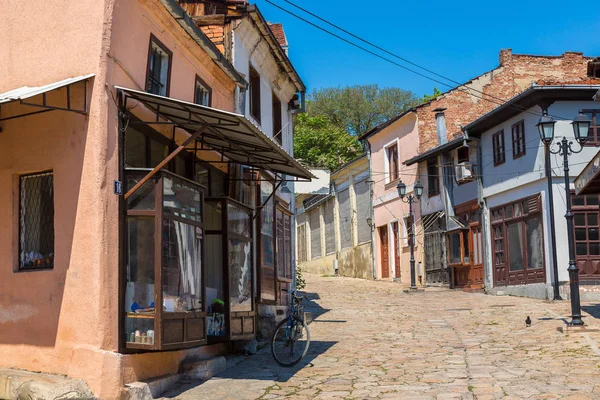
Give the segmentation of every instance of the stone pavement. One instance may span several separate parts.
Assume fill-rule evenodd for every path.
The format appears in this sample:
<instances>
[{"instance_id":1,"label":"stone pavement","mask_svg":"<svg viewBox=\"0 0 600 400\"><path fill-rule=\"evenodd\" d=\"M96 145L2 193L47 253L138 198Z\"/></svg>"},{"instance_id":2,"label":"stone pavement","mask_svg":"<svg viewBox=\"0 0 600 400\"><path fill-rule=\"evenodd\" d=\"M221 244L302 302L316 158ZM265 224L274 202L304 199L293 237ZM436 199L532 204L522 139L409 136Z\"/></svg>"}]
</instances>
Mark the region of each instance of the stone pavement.
<instances>
[{"instance_id":1,"label":"stone pavement","mask_svg":"<svg viewBox=\"0 0 600 400\"><path fill-rule=\"evenodd\" d=\"M562 333L557 328L564 327L570 308L568 301L555 303L531 299L473 294L432 288L422 292L406 294L397 283L306 275L307 285L305 290L312 302L305 309L315 314L315 321L310 325L311 343L308 355L299 366L289 369L278 367L271 357L268 346L260 350L256 356L231 358L226 372L206 382L185 385L166 395L167 398L216 400L223 399L421 399L600 399L600 331ZM586 304L583 309L591 313L600 314L600 305ZM600 327L600 321L586 314L585 322L591 327ZM528 329L524 324L528 314L534 323Z\"/></svg>"}]
</instances>

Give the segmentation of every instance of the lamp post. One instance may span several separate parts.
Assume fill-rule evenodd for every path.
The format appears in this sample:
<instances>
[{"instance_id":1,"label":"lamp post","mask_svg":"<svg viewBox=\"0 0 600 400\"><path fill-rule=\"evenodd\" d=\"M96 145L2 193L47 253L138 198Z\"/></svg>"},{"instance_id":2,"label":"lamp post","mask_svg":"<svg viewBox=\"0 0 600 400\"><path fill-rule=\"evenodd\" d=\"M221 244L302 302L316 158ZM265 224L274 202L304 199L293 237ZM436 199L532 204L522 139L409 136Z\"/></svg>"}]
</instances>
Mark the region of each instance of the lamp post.
<instances>
[{"instance_id":1,"label":"lamp post","mask_svg":"<svg viewBox=\"0 0 600 400\"><path fill-rule=\"evenodd\" d=\"M550 147L554 138L554 126L556 122L553 118L548 116L545 109L543 115L537 125L541 139L546 147L546 152L563 156L565 188L566 206L566 214L569 254L569 264L568 268L570 285L571 311L571 324L578 326L584 325L581 314L579 287L579 271L576 265L575 258L573 222L573 214L571 208L571 201L568 157L573 154L577 154L583 150L583 145L587 139L591 122L589 118L580 111L578 116L573 120L572 125L574 132L574 136L580 147L579 151L574 151L572 146L573 142L568 140L564 136L558 144L558 148L554 151ZM551 168L547 167L549 170L549 176L551 176ZM553 202L552 196L549 202ZM558 275L554 278L558 281ZM556 276L559 271L555 271ZM550 208L553 209L553 203ZM553 214L550 218L554 218Z\"/></svg>"},{"instance_id":2,"label":"lamp post","mask_svg":"<svg viewBox=\"0 0 600 400\"><path fill-rule=\"evenodd\" d=\"M406 197L406 186L402 181L397 185L397 189L399 196L403 202L409 204L409 220L411 224L409 233L410 247L410 254L411 256L410 261L411 283L410 289L415 290L417 289L416 285L415 272L414 245L414 235L413 208L413 203L415 203L421 198L423 191L423 185L419 182L415 183L414 188L414 195L410 194Z\"/></svg>"}]
</instances>

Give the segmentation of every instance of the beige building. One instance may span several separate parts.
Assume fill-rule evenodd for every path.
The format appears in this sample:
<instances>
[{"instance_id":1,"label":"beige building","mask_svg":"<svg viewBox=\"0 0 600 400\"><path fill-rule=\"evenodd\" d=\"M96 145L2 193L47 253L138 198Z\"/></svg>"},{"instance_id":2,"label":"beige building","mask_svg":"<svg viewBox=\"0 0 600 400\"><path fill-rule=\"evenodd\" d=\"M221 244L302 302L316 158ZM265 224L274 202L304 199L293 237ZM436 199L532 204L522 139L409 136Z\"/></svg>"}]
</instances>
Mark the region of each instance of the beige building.
<instances>
[{"instance_id":1,"label":"beige building","mask_svg":"<svg viewBox=\"0 0 600 400\"><path fill-rule=\"evenodd\" d=\"M371 183L367 155L362 156L331 173L329 186L315 192L297 195L296 200L297 217L296 218L298 267L303 271L320 274L338 274L344 276L371 279L375 277L373 272Z\"/></svg>"}]
</instances>

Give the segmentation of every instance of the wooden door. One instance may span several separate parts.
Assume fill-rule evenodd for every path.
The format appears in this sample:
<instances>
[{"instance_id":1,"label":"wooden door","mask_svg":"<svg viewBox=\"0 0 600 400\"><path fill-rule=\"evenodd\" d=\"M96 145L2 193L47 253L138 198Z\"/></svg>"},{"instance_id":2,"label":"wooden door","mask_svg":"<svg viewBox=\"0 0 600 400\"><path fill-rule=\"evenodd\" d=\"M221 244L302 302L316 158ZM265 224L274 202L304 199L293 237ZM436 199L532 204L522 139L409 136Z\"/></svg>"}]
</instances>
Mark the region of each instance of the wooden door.
<instances>
[{"instance_id":1,"label":"wooden door","mask_svg":"<svg viewBox=\"0 0 600 400\"><path fill-rule=\"evenodd\" d=\"M395 273L394 277L400 280L401 276L400 259L399 234L399 225L397 221L392 223L394 255L395 265Z\"/></svg>"},{"instance_id":2,"label":"wooden door","mask_svg":"<svg viewBox=\"0 0 600 400\"><path fill-rule=\"evenodd\" d=\"M481 229L481 225L478 223L470 226L469 238L470 268L468 280L472 286L479 286L483 285L483 238Z\"/></svg>"},{"instance_id":3,"label":"wooden door","mask_svg":"<svg viewBox=\"0 0 600 400\"><path fill-rule=\"evenodd\" d=\"M389 266L389 262L388 239L388 233L387 226L379 227L380 245L380 249L382 272L382 278L388 278L390 273Z\"/></svg>"}]
</instances>

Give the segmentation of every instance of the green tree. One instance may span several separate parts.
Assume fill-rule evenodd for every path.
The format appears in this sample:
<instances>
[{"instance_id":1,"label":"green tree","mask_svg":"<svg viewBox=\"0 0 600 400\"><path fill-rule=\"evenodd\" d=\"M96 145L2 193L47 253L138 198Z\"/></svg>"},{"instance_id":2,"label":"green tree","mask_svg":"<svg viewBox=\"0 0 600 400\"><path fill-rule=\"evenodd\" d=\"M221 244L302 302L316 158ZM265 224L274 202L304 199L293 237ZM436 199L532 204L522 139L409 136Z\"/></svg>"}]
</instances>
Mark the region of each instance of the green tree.
<instances>
[{"instance_id":1,"label":"green tree","mask_svg":"<svg viewBox=\"0 0 600 400\"><path fill-rule=\"evenodd\" d=\"M309 114L300 114L297 119L294 137L294 156L299 159L313 166L319 166L326 167L333 171L345 163L359 156L364 151L356 136L349 134L344 130L333 124L324 116L312 116Z\"/></svg>"},{"instance_id":2,"label":"green tree","mask_svg":"<svg viewBox=\"0 0 600 400\"><path fill-rule=\"evenodd\" d=\"M418 104L421 100L411 92L398 88L381 88L377 85L365 85L361 86L354 86L323 88L312 92L309 96L308 114L312 116L324 116L334 125L355 136L360 136L384 122Z\"/></svg>"},{"instance_id":3,"label":"green tree","mask_svg":"<svg viewBox=\"0 0 600 400\"><path fill-rule=\"evenodd\" d=\"M428 94L423 95L422 99L421 100L422 103L430 102L430 101L434 100L442 94L442 92L436 87L435 87L432 95L426 95Z\"/></svg>"}]
</instances>

